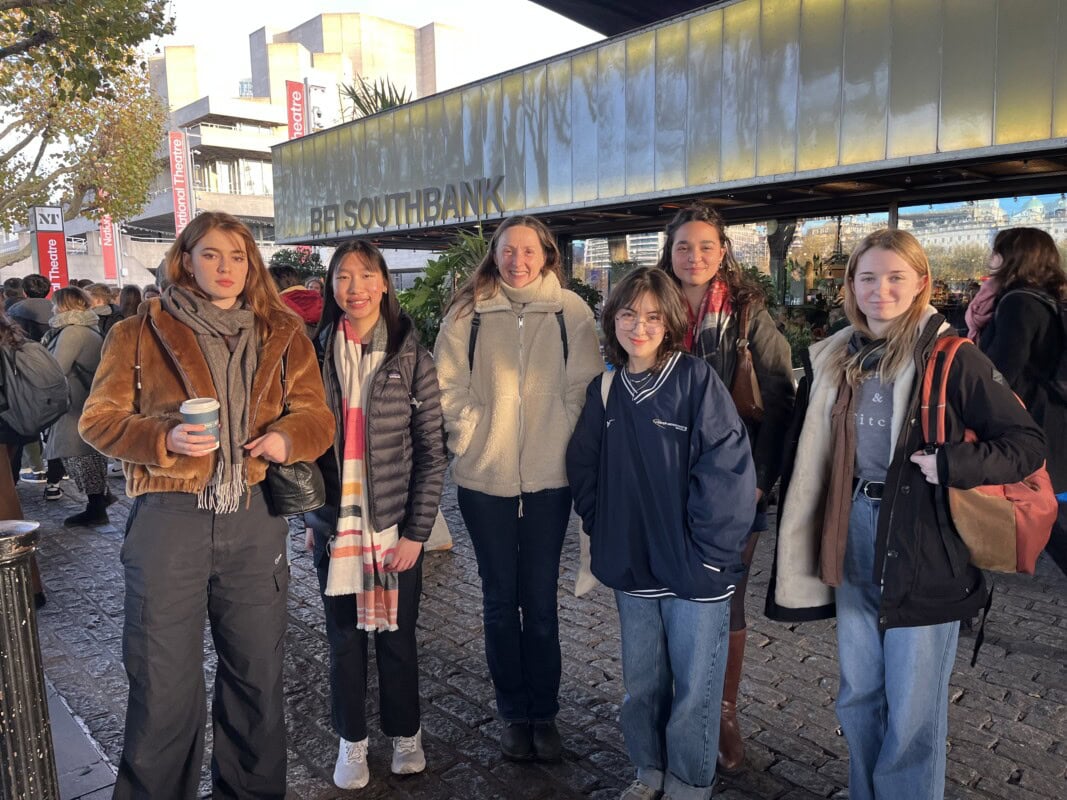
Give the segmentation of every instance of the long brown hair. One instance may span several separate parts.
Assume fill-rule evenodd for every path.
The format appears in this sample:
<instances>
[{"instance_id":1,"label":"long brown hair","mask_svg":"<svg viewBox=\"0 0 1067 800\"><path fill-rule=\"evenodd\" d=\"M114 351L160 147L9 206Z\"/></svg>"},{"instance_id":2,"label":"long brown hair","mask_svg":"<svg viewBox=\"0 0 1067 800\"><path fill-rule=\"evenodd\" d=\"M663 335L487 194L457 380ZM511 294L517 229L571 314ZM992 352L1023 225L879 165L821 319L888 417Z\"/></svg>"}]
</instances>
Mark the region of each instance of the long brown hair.
<instances>
[{"instance_id":1,"label":"long brown hair","mask_svg":"<svg viewBox=\"0 0 1067 800\"><path fill-rule=\"evenodd\" d=\"M608 361L620 369L628 363L629 355L619 341L615 326L615 316L624 309L632 308L642 295L649 294L654 298L663 317L664 326L664 337L658 351L654 371L659 371L673 353L684 349L685 335L688 323L684 297L679 286L660 270L646 267L632 270L614 287L603 308L601 323L605 336L605 354Z\"/></svg>"},{"instance_id":2,"label":"long brown hair","mask_svg":"<svg viewBox=\"0 0 1067 800\"><path fill-rule=\"evenodd\" d=\"M725 222L719 212L712 208L702 205L694 204L678 211L665 228L666 240L656 267L666 272L677 285L681 286L681 281L674 273L671 255L675 238L679 229L688 222L702 222L712 226L717 231L724 253L720 268L712 280L723 280L726 284L731 303L738 308L751 304L764 305L766 300L763 290L743 273L741 267L734 254L731 241L726 232Z\"/></svg>"},{"instance_id":3,"label":"long brown hair","mask_svg":"<svg viewBox=\"0 0 1067 800\"><path fill-rule=\"evenodd\" d=\"M1031 227L1017 227L1000 231L995 237L992 250L1004 260L995 275L1000 284L999 296L1012 289L1027 288L1039 289L1058 301L1067 301L1067 276L1064 272L1059 252L1052 237L1044 230Z\"/></svg>"},{"instance_id":4,"label":"long brown hair","mask_svg":"<svg viewBox=\"0 0 1067 800\"><path fill-rule=\"evenodd\" d=\"M6 312L0 309L0 348L15 350L22 346L27 341L27 337L20 326L8 316Z\"/></svg>"},{"instance_id":5,"label":"long brown hair","mask_svg":"<svg viewBox=\"0 0 1067 800\"><path fill-rule=\"evenodd\" d=\"M191 255L196 243L211 231L217 229L238 238L244 246L248 266L244 288L240 296L254 314L257 333L261 341L269 332L271 315L277 313L288 314L268 273L261 254L249 229L235 217L224 212L208 211L198 215L186 226L166 253L164 267L167 285L176 284L205 297L192 275L183 268L183 255L187 253Z\"/></svg>"},{"instance_id":6,"label":"long brown hair","mask_svg":"<svg viewBox=\"0 0 1067 800\"><path fill-rule=\"evenodd\" d=\"M335 297L333 285L336 272L347 257L353 255L361 257L380 272L386 289L380 300L379 313L385 322L388 334L387 355L392 355L399 350L403 332L400 324L401 310L386 261L378 248L372 244L358 239L343 242L334 252L330 260L324 286L323 311L314 335L317 339L321 331L335 327L344 314Z\"/></svg>"},{"instance_id":7,"label":"long brown hair","mask_svg":"<svg viewBox=\"0 0 1067 800\"><path fill-rule=\"evenodd\" d=\"M532 229L537 235L545 257L545 264L541 271L555 274L564 289L567 283L563 273L560 252L554 236L540 220L529 216L515 216L504 220L493 233L489 243L488 252L471 275L457 290L445 313L449 313L454 308L458 308L460 316L471 313L478 301L490 298L496 294L502 280L496 260L496 251L503 233L510 228L520 226Z\"/></svg>"},{"instance_id":8,"label":"long brown hair","mask_svg":"<svg viewBox=\"0 0 1067 800\"><path fill-rule=\"evenodd\" d=\"M879 249L893 252L911 266L920 277L925 279L925 285L916 296L908 310L892 322L885 334L886 348L878 369L879 378L884 382L890 382L904 365L913 357L913 351L919 334L918 325L929 304L932 290L929 261L918 240L909 231L881 229L868 234L851 253L846 269L844 288L844 310L849 320L856 329L871 339L877 339L869 327L865 314L859 309L854 288L855 275L861 258L870 250ZM840 364L844 369L845 380L851 385L856 386L862 378L864 353L849 354L843 349Z\"/></svg>"}]
</instances>

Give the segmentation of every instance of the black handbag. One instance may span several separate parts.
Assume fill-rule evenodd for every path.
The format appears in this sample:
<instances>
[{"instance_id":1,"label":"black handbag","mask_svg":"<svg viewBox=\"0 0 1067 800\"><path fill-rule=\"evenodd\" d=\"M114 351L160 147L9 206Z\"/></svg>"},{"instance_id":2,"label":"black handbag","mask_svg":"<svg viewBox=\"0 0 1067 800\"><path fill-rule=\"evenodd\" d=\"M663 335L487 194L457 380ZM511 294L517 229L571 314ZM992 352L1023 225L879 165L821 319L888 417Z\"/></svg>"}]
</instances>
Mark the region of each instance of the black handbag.
<instances>
[{"instance_id":1,"label":"black handbag","mask_svg":"<svg viewBox=\"0 0 1067 800\"><path fill-rule=\"evenodd\" d=\"M266 474L266 484L271 513L275 516L293 516L316 510L325 505L326 499L324 480L320 470L314 462L303 461L287 465L270 462ZM288 347L281 361L282 397L282 415L289 413L287 382L287 369Z\"/></svg>"}]
</instances>

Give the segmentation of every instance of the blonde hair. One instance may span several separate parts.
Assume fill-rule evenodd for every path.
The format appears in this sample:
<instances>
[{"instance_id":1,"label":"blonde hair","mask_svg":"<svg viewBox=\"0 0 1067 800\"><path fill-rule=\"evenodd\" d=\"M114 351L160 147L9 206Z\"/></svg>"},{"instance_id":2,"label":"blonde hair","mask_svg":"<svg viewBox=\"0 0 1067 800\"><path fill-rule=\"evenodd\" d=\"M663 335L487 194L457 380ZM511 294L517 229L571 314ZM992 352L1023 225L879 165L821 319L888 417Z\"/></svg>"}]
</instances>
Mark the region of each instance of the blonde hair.
<instances>
[{"instance_id":1,"label":"blonde hair","mask_svg":"<svg viewBox=\"0 0 1067 800\"><path fill-rule=\"evenodd\" d=\"M74 285L55 290L52 296L52 302L57 312L78 311L89 310L91 306L90 295L83 289Z\"/></svg>"},{"instance_id":2,"label":"blonde hair","mask_svg":"<svg viewBox=\"0 0 1067 800\"><path fill-rule=\"evenodd\" d=\"M900 230L880 229L866 236L851 253L846 270L844 286L844 311L854 328L871 339L884 338L887 346L878 366L878 378L884 382L891 382L904 365L912 358L915 344L919 334L918 325L929 303L932 290L929 261L919 241L910 233ZM891 322L883 337L876 337L870 329L866 316L859 308L854 288L855 275L861 258L869 251L876 249L890 251L906 262L925 283L906 312ZM839 364L849 385L856 386L863 377L863 352L850 354L843 348Z\"/></svg>"},{"instance_id":3,"label":"blonde hair","mask_svg":"<svg viewBox=\"0 0 1067 800\"><path fill-rule=\"evenodd\" d=\"M198 294L203 295L193 275L183 268L183 255L192 251L198 242L212 230L218 229L239 239L244 247L248 266L244 288L241 297L254 314L257 332L261 341L269 332L269 320L272 313L288 313L269 274L257 245L249 229L234 216L221 212L208 211L198 215L186 226L167 252L163 266L167 285L177 284Z\"/></svg>"}]
</instances>

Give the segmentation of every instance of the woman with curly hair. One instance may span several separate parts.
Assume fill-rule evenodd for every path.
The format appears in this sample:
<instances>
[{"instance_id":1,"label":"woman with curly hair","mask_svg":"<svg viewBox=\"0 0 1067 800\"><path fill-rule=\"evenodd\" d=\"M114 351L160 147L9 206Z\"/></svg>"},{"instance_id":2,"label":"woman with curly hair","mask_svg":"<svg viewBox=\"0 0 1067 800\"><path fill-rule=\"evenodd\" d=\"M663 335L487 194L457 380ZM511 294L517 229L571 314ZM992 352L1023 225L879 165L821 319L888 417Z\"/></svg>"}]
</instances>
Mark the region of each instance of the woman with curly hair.
<instances>
[{"instance_id":1,"label":"woman with curly hair","mask_svg":"<svg viewBox=\"0 0 1067 800\"><path fill-rule=\"evenodd\" d=\"M719 769L727 773L735 772L743 766L744 752L736 705L747 635L745 599L749 569L760 533L766 530L766 497L780 476L782 448L790 421L795 397L790 348L767 311L762 290L744 276L735 256L722 217L713 209L698 205L680 210L666 227L666 241L657 266L673 277L685 299L687 322L684 343L685 350L709 363L728 388L734 386L741 348L749 351L762 402L761 417L744 416L755 464L757 509L742 556L744 572L731 599L729 655L723 693L718 760Z\"/></svg>"}]
</instances>

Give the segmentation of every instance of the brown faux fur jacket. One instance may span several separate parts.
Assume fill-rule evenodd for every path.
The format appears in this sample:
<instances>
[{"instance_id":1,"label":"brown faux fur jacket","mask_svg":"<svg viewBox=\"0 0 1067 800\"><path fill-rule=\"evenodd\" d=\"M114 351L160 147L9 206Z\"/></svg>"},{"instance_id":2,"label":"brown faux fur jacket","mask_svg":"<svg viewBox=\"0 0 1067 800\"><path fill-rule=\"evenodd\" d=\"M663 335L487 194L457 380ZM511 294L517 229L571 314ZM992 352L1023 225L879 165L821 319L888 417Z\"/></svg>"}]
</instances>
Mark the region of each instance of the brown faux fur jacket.
<instances>
[{"instance_id":1,"label":"brown faux fur jacket","mask_svg":"<svg viewBox=\"0 0 1067 800\"><path fill-rule=\"evenodd\" d=\"M215 468L215 455L195 457L171 453L165 445L168 432L182 421L178 408L186 398L217 397L207 363L192 331L165 311L157 298L142 305L138 315L115 324L105 343L100 364L78 426L83 439L103 454L123 461L129 497L152 492L198 492L207 484ZM261 348L249 398L252 405L249 427L249 441L273 430L285 434L291 443L288 463L314 460L334 442L334 418L325 402L323 385L312 346L297 316L278 311L270 320L270 333ZM247 481L249 487L264 480L268 462L263 459L246 457ZM281 359L287 348L288 414L282 415ZM141 366L139 389L136 364Z\"/></svg>"}]
</instances>

